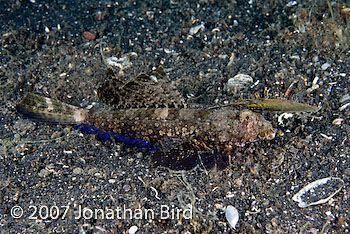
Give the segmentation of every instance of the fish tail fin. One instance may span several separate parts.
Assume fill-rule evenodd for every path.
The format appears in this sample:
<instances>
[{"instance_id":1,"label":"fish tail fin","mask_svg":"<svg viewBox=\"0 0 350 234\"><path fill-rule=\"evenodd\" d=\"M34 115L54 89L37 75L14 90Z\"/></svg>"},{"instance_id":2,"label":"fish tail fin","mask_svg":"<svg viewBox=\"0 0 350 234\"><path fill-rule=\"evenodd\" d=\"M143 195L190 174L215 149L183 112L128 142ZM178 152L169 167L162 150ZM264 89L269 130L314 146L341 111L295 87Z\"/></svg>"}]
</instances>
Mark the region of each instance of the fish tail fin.
<instances>
[{"instance_id":1,"label":"fish tail fin","mask_svg":"<svg viewBox=\"0 0 350 234\"><path fill-rule=\"evenodd\" d=\"M84 122L88 113L88 111L82 108L81 108L61 102L57 100L29 93L25 96L21 102L16 105L16 110L24 116L31 119L35 119L52 123L77 124Z\"/></svg>"}]
</instances>

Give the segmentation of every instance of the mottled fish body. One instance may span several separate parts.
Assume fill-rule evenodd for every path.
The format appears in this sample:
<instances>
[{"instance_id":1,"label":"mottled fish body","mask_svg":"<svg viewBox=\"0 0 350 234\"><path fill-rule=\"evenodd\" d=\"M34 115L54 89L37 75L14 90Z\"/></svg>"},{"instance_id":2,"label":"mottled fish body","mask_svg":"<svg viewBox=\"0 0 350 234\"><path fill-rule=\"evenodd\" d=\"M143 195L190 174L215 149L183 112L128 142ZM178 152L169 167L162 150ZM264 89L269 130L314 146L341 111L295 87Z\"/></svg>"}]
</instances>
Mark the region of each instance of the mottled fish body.
<instances>
[{"instance_id":1,"label":"mottled fish body","mask_svg":"<svg viewBox=\"0 0 350 234\"><path fill-rule=\"evenodd\" d=\"M278 101L242 101L224 106L190 108L171 84L163 69L159 68L155 72L155 79L143 74L124 84L117 79L112 78L103 83L97 90L98 96L102 101L114 107L115 111L100 111L88 110L71 105L49 98L29 93L17 106L18 111L28 117L51 122L79 125L79 129L85 132L96 135L102 139L114 139L135 147L152 151L152 158L155 165L165 166L175 170L190 169L200 164L210 168L216 165L220 168L227 166L228 156L233 154L236 147L241 147L248 142L252 142L261 139L273 139L275 130L269 121L265 120L261 114L245 109L248 107L264 109L278 110ZM281 103L288 105L286 109L290 110L298 108L298 104L291 105L289 101ZM303 110L315 110L309 105L301 104ZM233 107L242 104L246 107L239 111Z\"/></svg>"}]
</instances>

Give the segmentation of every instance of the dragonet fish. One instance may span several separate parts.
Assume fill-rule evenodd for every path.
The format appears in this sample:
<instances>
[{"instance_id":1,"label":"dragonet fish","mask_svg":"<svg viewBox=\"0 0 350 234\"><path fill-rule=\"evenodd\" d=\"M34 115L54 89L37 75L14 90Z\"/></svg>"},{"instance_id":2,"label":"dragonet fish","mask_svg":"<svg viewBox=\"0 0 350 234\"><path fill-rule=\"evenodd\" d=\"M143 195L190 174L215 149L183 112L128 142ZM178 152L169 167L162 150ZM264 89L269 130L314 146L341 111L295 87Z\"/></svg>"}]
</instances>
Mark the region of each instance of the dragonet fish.
<instances>
[{"instance_id":1,"label":"dragonet fish","mask_svg":"<svg viewBox=\"0 0 350 234\"><path fill-rule=\"evenodd\" d=\"M57 100L34 94L27 94L24 98L16 107L18 111L27 117L55 123L77 125L79 129L87 133L94 134L101 139L111 139L150 152L151 158L155 165L167 167L176 170L189 170L200 164L208 169L214 167L223 168L227 166L229 156L234 154L236 147L243 147L246 143L256 141L260 139L273 139L276 131L270 123L260 113L247 109L252 108L287 111L315 111L319 108L305 104L282 100L245 100L223 106L210 106L188 105L172 84L163 69L159 67L151 76L142 73L129 82L123 83L115 77L106 80L97 90L97 94L100 100L114 107L114 110L89 110L61 102ZM236 108L237 104L245 108Z\"/></svg>"}]
</instances>

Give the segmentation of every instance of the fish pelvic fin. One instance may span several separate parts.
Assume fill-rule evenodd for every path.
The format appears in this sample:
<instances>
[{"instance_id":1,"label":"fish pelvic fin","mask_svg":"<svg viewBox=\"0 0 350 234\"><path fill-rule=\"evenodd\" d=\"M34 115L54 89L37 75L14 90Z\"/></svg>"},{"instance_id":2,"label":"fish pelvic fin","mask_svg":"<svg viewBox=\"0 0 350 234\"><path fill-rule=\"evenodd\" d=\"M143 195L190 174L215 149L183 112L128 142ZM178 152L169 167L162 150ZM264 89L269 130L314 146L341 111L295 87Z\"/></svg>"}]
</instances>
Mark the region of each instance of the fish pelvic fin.
<instances>
[{"instance_id":1,"label":"fish pelvic fin","mask_svg":"<svg viewBox=\"0 0 350 234\"><path fill-rule=\"evenodd\" d=\"M34 94L29 93L25 96L21 102L16 105L16 108L19 113L28 118L52 123L73 124L80 124L85 120L88 113L88 110L64 103L54 99L49 98Z\"/></svg>"}]
</instances>

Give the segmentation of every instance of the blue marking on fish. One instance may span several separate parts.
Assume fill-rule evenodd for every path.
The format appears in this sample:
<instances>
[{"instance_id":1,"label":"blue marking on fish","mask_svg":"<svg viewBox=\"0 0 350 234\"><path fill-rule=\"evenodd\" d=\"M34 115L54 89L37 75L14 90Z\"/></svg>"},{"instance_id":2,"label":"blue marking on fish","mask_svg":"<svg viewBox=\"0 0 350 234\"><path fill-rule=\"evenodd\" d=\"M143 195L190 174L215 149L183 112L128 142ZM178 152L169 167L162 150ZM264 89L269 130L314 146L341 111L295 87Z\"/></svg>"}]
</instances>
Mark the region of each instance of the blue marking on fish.
<instances>
[{"instance_id":1,"label":"blue marking on fish","mask_svg":"<svg viewBox=\"0 0 350 234\"><path fill-rule=\"evenodd\" d=\"M153 152L159 149L156 146L151 143L142 140L136 137L130 137L121 135L116 133L112 133L107 131L102 131L96 127L88 125L89 124L81 124L76 127L76 129L77 129L84 133L89 134L95 134L98 139L106 141L110 141L113 139L118 142L120 142L128 146L135 147L139 150L146 149L150 152Z\"/></svg>"}]
</instances>

